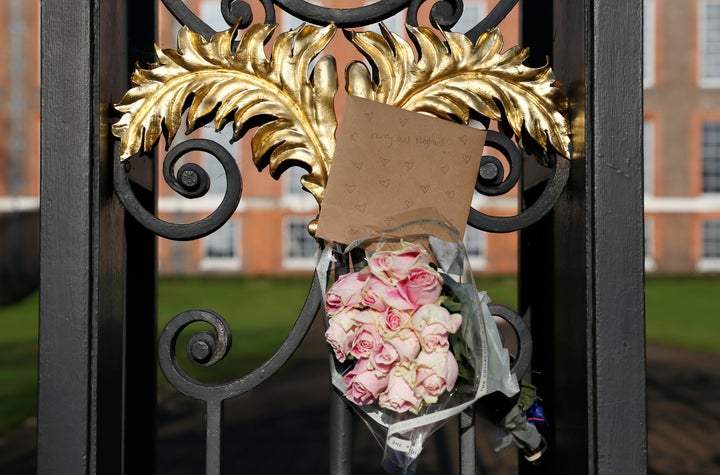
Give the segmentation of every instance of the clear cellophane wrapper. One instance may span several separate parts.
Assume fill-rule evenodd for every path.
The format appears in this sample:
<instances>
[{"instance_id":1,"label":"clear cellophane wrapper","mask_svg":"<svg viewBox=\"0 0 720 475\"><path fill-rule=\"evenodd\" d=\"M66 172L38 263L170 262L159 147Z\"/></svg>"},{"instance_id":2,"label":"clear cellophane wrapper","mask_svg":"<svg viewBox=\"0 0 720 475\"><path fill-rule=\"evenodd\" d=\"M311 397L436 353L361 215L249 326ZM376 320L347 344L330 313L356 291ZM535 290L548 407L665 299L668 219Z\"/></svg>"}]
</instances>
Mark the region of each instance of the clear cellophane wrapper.
<instances>
[{"instance_id":1,"label":"clear cellophane wrapper","mask_svg":"<svg viewBox=\"0 0 720 475\"><path fill-rule=\"evenodd\" d=\"M342 394L365 422L384 450L382 467L391 474L413 474L426 437L485 395L497 391L511 397L519 391L517 380L510 372L508 353L502 346L497 326L488 309L487 293L477 291L465 248L458 232L444 221L428 219L385 230L374 231L351 243L343 244L328 242L318 255L317 268L323 288L326 330L325 336L330 348L332 382L336 390ZM403 229L412 229L414 234L403 234Z\"/></svg>"}]
</instances>

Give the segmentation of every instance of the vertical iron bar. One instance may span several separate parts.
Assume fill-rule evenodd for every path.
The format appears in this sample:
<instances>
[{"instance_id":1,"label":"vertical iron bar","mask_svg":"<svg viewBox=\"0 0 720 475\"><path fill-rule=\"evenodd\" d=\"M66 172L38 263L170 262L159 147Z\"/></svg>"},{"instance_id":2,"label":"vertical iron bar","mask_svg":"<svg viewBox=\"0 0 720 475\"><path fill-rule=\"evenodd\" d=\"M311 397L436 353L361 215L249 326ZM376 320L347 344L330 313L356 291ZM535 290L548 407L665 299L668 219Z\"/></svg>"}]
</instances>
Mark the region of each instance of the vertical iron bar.
<instances>
[{"instance_id":1,"label":"vertical iron bar","mask_svg":"<svg viewBox=\"0 0 720 475\"><path fill-rule=\"evenodd\" d=\"M460 442L459 446L460 454L460 475L474 475L476 472L476 455L475 420L475 412L474 407L470 407L461 413L459 417L459 422Z\"/></svg>"},{"instance_id":2,"label":"vertical iron bar","mask_svg":"<svg viewBox=\"0 0 720 475\"><path fill-rule=\"evenodd\" d=\"M538 21L537 15L531 17L530 6L552 9L553 68L570 99L570 111L575 155L567 188L552 213L535 226L521 232L521 312L531 312L534 347L533 380L543 396L550 424L547 433L550 449L536 468L521 463L521 473L575 474L647 473L645 386L643 266L642 123L642 28L642 1L548 0L524 3L527 23L523 23L523 45L533 48L539 35L540 44L547 44L547 21ZM523 199L531 203L536 193L531 179L523 191Z\"/></svg>"},{"instance_id":3,"label":"vertical iron bar","mask_svg":"<svg viewBox=\"0 0 720 475\"><path fill-rule=\"evenodd\" d=\"M126 90L124 62L117 64L117 59L127 57L125 0L70 0L63 2L44 2L41 11L41 84L41 265L38 396L38 473L78 474L91 473L123 473L123 411L124 407L123 372L124 294L125 290L123 210L113 192L112 179L113 150L109 126L112 121L109 105Z\"/></svg>"},{"instance_id":4,"label":"vertical iron bar","mask_svg":"<svg viewBox=\"0 0 720 475\"><path fill-rule=\"evenodd\" d=\"M124 430L124 474L155 472L156 450L157 365L155 365L157 337L157 239L155 235L127 214L125 220L126 259L125 280L126 292L124 386L125 401ZM155 1L137 0L127 0L127 16L126 35L128 43L126 60L125 89L130 87L129 76L136 63L147 64L156 60L153 45L156 41L157 6ZM133 184L136 197L150 213L157 212L156 170L155 153L136 158L130 178Z\"/></svg>"},{"instance_id":5,"label":"vertical iron bar","mask_svg":"<svg viewBox=\"0 0 720 475\"><path fill-rule=\"evenodd\" d=\"M224 400L208 400L206 406L206 475L220 475L222 464L222 425L224 404Z\"/></svg>"},{"instance_id":6,"label":"vertical iron bar","mask_svg":"<svg viewBox=\"0 0 720 475\"><path fill-rule=\"evenodd\" d=\"M351 475L352 437L352 415L351 410L340 395L336 391L331 389L330 402L330 415L329 419L330 427L329 456L330 458L329 473L335 475Z\"/></svg>"}]
</instances>

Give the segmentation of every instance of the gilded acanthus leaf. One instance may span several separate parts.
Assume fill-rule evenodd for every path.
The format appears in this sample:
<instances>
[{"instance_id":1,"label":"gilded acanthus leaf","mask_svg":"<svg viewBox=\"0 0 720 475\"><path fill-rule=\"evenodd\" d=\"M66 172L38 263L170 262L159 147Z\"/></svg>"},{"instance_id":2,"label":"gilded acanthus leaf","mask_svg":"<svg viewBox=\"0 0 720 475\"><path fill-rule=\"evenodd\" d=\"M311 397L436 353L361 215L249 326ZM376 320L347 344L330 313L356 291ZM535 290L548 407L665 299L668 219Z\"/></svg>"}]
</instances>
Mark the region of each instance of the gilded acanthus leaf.
<instances>
[{"instance_id":1,"label":"gilded acanthus leaf","mask_svg":"<svg viewBox=\"0 0 720 475\"><path fill-rule=\"evenodd\" d=\"M301 181L320 203L323 197L329 166L334 149L336 122L333 100L337 91L337 74L334 58L326 56L320 59L310 73L311 62L331 40L336 30L333 25L325 27L303 26L279 35L273 46L271 58L266 57L264 47L277 25L253 24L235 43L237 32L233 29L218 33L209 41L185 27L178 33L178 51L156 49L158 61L147 69L138 68L132 76L133 86L115 108L124 114L113 127L113 134L121 139L121 160L151 149L163 134L169 147L180 126L183 114L187 109L187 132L191 131L212 119L218 131L228 122L233 122L233 141L239 139L250 127L259 125L252 139L253 159L259 171L267 166L276 179L287 166L299 164L310 171Z\"/></svg>"},{"instance_id":2,"label":"gilded acanthus leaf","mask_svg":"<svg viewBox=\"0 0 720 475\"><path fill-rule=\"evenodd\" d=\"M371 63L373 74L360 62L351 63L347 69L347 90L351 94L418 112L425 112L442 118L467 122L472 110L493 120L507 123L517 136L521 136L523 128L546 151L549 144L562 155L569 158L569 125L563 114L568 105L562 92L555 84L555 77L550 67L532 68L522 65L528 55L528 50L515 47L501 54L503 43L501 34L497 28L484 33L474 45L464 34L445 32L445 42L429 28L408 26L408 33L417 47L419 57L416 61L411 45L381 26L383 35L373 32L348 32L349 39Z\"/></svg>"}]
</instances>

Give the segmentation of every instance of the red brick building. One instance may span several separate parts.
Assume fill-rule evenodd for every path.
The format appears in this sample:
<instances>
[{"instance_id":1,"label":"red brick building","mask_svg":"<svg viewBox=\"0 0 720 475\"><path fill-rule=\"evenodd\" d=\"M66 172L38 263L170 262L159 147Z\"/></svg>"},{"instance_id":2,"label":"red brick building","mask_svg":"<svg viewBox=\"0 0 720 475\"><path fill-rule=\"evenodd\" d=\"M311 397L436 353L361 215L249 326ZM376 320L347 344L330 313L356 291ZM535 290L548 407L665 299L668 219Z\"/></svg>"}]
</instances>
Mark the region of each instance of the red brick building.
<instances>
[{"instance_id":1,"label":"red brick building","mask_svg":"<svg viewBox=\"0 0 720 475\"><path fill-rule=\"evenodd\" d=\"M644 67L645 99L645 169L646 261L648 270L666 273L720 272L720 0L645 0L645 44Z\"/></svg>"},{"instance_id":2,"label":"red brick building","mask_svg":"<svg viewBox=\"0 0 720 475\"><path fill-rule=\"evenodd\" d=\"M720 0L645 0L645 155L646 263L649 272L668 273L720 272ZM277 182L265 171L258 173L251 161L247 138L231 146L225 130L219 142L226 144L238 161L243 174L244 190L240 205L232 220L215 234L195 242L175 242L159 239L161 274L231 272L251 275L306 273L313 268L314 243L306 231L307 222L317 214L317 205L310 195L299 187L299 169L291 169ZM0 2L0 75L0 213L37 209L39 186L39 2L8 0ZM498 235L469 231L467 243L476 271L490 273L512 273L516 272L517 233ZM162 218L172 221L195 220L213 209L224 189L219 177L205 198L194 200L180 198L162 184L159 207ZM186 4L217 30L227 28L219 13L219 0L186 0ZM477 196L474 205L488 214L515 214L517 198L513 195L490 199ZM465 15L455 30L466 30L494 6L496 0L464 0ZM176 48L177 25L160 3L159 43L166 48ZM342 75L343 66L358 55L343 36L338 34L325 53L335 55ZM506 48L518 44L518 14L516 8L502 24ZM298 22L279 12L280 31L296 26ZM404 20L400 15L386 22L394 31L400 31ZM348 8L348 1L325 0L322 5ZM214 128L203 128L194 135L215 137ZM214 173L213 161L200 155L196 156ZM342 111L344 100L342 91L336 101L338 116Z\"/></svg>"},{"instance_id":3,"label":"red brick building","mask_svg":"<svg viewBox=\"0 0 720 475\"><path fill-rule=\"evenodd\" d=\"M244 189L239 208L232 219L218 232L197 242L186 243L160 240L160 272L164 274L178 274L199 272L237 272L250 275L309 273L314 267L315 242L307 232L307 224L318 214L318 207L312 196L300 188L300 175L306 173L298 168L292 168L276 181L265 171L258 173L251 161L249 145L250 132L242 141L228 148L238 160L243 177ZM489 235L470 228L467 232L466 243L474 268L479 272L512 273L516 272L517 234ZM183 220L209 212L225 190L222 184L210 189L209 196L198 200L189 200L164 194L160 198L159 209L163 218L169 220ZM341 116L344 104L343 77L344 67L350 60L362 58L343 35L337 35L324 53L333 55L338 63L341 89L336 100L337 115ZM475 206L489 214L504 215L517 213L517 194L511 193L506 197L490 199L476 195ZM228 28L221 17L217 0L194 0L185 2L215 30ZM495 2L482 0L464 1L465 10L462 22L454 29L467 31L486 15ZM176 48L177 23L170 17L163 15L160 27L160 36L163 47ZM506 48L518 44L518 14L516 8L502 24ZM280 12L278 16L281 32L300 25L298 20ZM389 29L403 33L404 16L399 14L385 22ZM191 136L213 137L217 134L210 126ZM325 0L322 4L329 7L348 7L347 2ZM221 143L228 144L227 138L220 138ZM205 161L205 166L211 166L211 159ZM257 18L263 18L259 11Z\"/></svg>"}]
</instances>

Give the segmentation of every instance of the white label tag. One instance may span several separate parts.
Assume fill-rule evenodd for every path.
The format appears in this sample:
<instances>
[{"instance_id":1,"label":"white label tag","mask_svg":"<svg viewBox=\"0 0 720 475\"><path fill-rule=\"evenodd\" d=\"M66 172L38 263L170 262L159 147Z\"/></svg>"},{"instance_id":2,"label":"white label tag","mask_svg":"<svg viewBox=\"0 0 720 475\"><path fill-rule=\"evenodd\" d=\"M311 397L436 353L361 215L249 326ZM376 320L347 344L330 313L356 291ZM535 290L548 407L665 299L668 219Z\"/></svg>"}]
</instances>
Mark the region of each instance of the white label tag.
<instances>
[{"instance_id":1,"label":"white label tag","mask_svg":"<svg viewBox=\"0 0 720 475\"><path fill-rule=\"evenodd\" d=\"M387 439L387 446L391 448L400 452L406 453L409 457L414 459L421 453L422 449L422 444L419 440L414 444L410 441L406 440L396 437L391 437Z\"/></svg>"}]
</instances>

